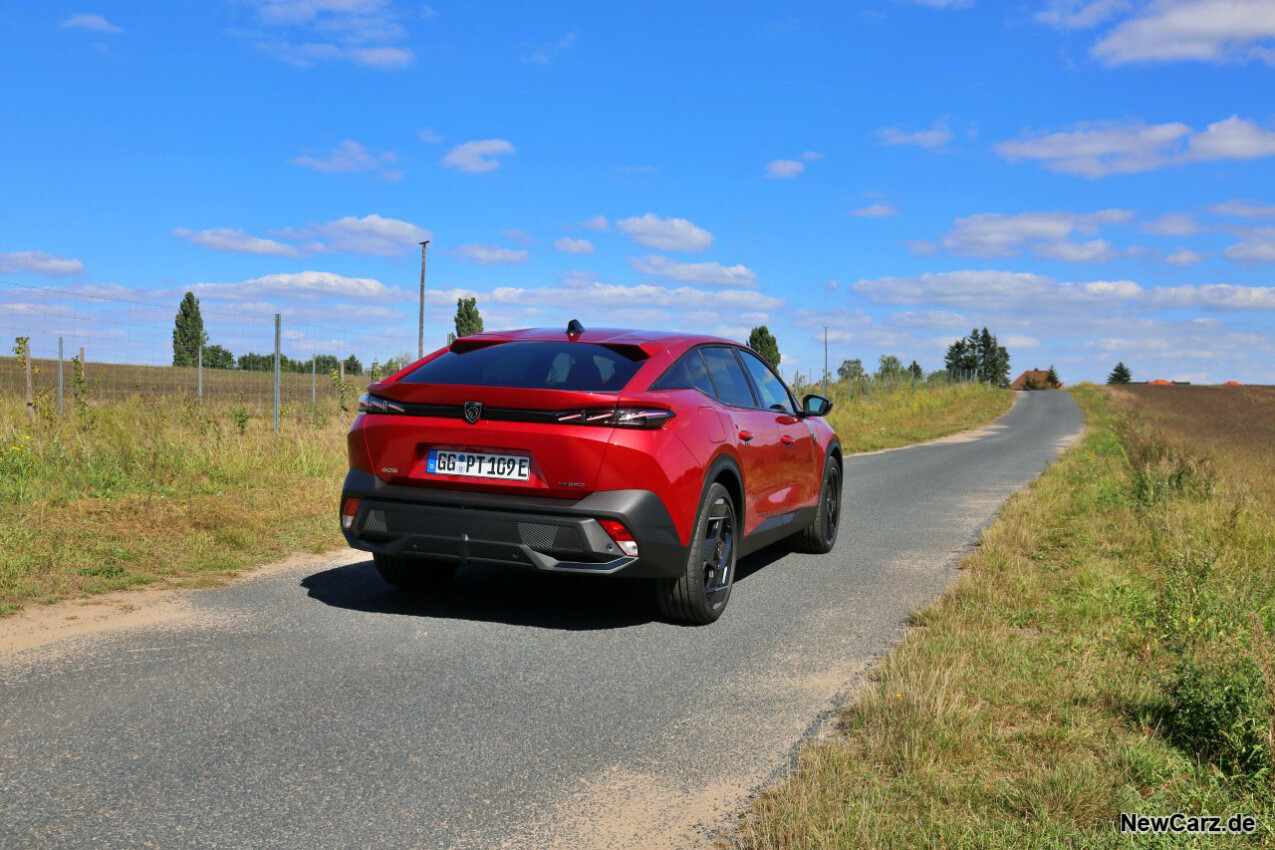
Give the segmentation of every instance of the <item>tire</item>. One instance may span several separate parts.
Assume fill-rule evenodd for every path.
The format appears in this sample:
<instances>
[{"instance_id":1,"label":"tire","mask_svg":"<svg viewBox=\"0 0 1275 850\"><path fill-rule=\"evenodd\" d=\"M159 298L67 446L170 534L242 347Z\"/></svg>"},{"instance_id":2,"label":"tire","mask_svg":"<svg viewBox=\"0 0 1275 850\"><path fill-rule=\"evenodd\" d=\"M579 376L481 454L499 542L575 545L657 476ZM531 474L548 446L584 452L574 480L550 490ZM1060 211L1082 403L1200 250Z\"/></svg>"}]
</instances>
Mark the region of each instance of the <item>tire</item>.
<instances>
[{"instance_id":1,"label":"tire","mask_svg":"<svg viewBox=\"0 0 1275 850\"><path fill-rule=\"evenodd\" d=\"M736 511L729 491L719 483L713 483L706 491L699 508L696 525L683 575L679 578L657 580L657 600L662 615L670 621L692 625L701 625L714 622L720 617L728 602L735 577L739 534Z\"/></svg>"},{"instance_id":2,"label":"tire","mask_svg":"<svg viewBox=\"0 0 1275 850\"><path fill-rule=\"evenodd\" d=\"M387 555L375 552L373 556L377 571L384 580L398 589L411 592L433 592L443 589L450 581L459 565L421 558Z\"/></svg>"},{"instance_id":3,"label":"tire","mask_svg":"<svg viewBox=\"0 0 1275 850\"><path fill-rule=\"evenodd\" d=\"M811 525L793 537L793 548L800 552L815 554L824 554L832 550L835 544L840 525L842 501L842 486L841 465L830 456L826 464L815 518Z\"/></svg>"}]
</instances>

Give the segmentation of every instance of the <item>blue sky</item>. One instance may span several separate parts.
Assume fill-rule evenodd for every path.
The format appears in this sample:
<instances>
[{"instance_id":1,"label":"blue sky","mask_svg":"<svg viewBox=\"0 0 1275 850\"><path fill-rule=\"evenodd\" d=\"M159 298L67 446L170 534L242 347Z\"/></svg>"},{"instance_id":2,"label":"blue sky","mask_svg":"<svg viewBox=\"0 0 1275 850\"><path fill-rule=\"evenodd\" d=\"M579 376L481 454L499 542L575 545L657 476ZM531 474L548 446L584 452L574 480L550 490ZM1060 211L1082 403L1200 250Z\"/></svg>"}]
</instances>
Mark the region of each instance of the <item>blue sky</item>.
<instances>
[{"instance_id":1,"label":"blue sky","mask_svg":"<svg viewBox=\"0 0 1275 850\"><path fill-rule=\"evenodd\" d=\"M267 317L281 311L294 354L355 348L365 361L414 349L420 238L430 238L426 348L443 343L458 295L476 295L488 329L583 323L705 331L739 339L763 322L780 338L785 375L820 372L827 324L831 362L893 354L938 369L949 341L985 324L1010 348L1014 371L1054 364L1065 381L1102 380L1119 359L1139 378L1275 383L1275 113L1275 0L941 0L838 3L425 3L388 0L246 0L157 2L9 3L0 14L0 69L9 119L0 151L0 326L74 335L99 316L94 345L106 359L163 359L163 329L185 290L200 296L215 343L260 349ZM150 312L125 300L172 305ZM120 299L89 303L66 292Z\"/></svg>"}]
</instances>

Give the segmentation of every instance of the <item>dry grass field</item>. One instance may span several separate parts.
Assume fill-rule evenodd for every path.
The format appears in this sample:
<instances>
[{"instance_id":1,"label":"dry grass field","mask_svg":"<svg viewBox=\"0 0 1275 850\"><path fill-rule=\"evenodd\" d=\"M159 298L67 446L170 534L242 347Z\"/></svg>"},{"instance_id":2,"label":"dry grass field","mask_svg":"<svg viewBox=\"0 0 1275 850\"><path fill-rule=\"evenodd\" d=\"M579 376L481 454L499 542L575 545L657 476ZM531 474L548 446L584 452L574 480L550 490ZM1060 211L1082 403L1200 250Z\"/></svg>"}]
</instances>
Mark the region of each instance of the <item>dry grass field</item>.
<instances>
[{"instance_id":1,"label":"dry grass field","mask_svg":"<svg viewBox=\"0 0 1275 850\"><path fill-rule=\"evenodd\" d=\"M95 401L125 400L137 396L198 396L199 375L197 368L98 363L90 361L85 365L85 377L91 386L91 394ZM258 405L273 403L273 373L205 368L203 372L204 400L210 403ZM311 373L285 373L281 374L281 396L284 402L298 405L311 403L312 393L316 402L335 402L337 396L336 385L329 374L319 373L312 379ZM21 397L25 391L25 375L16 357L0 356L0 398ZM32 361L34 390L52 399L56 391L58 376L58 361L37 358ZM63 364L64 399L70 399L75 369L69 353ZM367 376L346 375L346 380L361 393L371 379Z\"/></svg>"},{"instance_id":2,"label":"dry grass field","mask_svg":"<svg viewBox=\"0 0 1275 850\"><path fill-rule=\"evenodd\" d=\"M1084 387L1072 391L1085 409L1091 429L1033 488L1013 498L963 567L962 579L942 600L914 614L911 633L888 656L830 739L805 749L792 776L759 796L727 843L742 848L1116 846L1272 845L1275 841L1275 521L1275 390L1270 388L1138 387L1101 390ZM1122 836L1114 826L1120 812L1148 814L1253 815L1259 832L1246 837Z\"/></svg>"}]
</instances>

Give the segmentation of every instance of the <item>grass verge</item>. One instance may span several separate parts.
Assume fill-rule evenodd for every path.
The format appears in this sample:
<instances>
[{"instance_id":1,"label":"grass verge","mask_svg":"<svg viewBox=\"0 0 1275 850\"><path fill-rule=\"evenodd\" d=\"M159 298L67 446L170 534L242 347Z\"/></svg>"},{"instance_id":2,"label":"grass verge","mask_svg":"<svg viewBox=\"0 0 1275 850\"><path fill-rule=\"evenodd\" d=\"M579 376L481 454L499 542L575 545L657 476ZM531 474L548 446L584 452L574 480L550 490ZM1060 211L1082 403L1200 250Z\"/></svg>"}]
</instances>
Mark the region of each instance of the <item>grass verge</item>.
<instances>
[{"instance_id":1,"label":"grass verge","mask_svg":"<svg viewBox=\"0 0 1275 850\"><path fill-rule=\"evenodd\" d=\"M847 394L844 384L829 385L829 394L835 403L829 421L841 439L844 452L853 453L893 448L942 437L987 424L1006 412L1013 403L1013 392L977 383L959 384L930 384L912 388L905 385L889 392ZM819 392L815 385L810 391Z\"/></svg>"},{"instance_id":2,"label":"grass verge","mask_svg":"<svg viewBox=\"0 0 1275 850\"><path fill-rule=\"evenodd\" d=\"M1202 388L1111 392L1086 387L1073 391L1091 425L1084 438L1027 491L1012 498L946 597L913 615L914 629L890 654L830 739L803 749L793 775L757 798L728 843L743 848L813 848L871 846L1125 846L1134 840L1115 830L1118 813L1229 815L1242 812L1258 818L1258 835L1220 840L1243 844L1275 843L1275 797L1272 793L1275 601L1275 458L1275 391ZM1220 839L1143 835L1140 845L1216 844Z\"/></svg>"},{"instance_id":3,"label":"grass verge","mask_svg":"<svg viewBox=\"0 0 1275 850\"><path fill-rule=\"evenodd\" d=\"M68 404L68 416L57 419L47 397L38 401L39 417L31 424L20 401L0 399L0 502L9 508L0 516L0 617L25 605L146 585L208 586L239 571L295 552L328 550L343 545L334 514L346 463L345 434L350 415L337 413L334 400L316 408L284 405L282 437L274 437L270 408L239 402L198 404L188 397L152 396ZM832 417L848 452L887 447L937 437L990 421L1010 406L1010 393L976 386L940 386L878 395L872 399L841 400Z\"/></svg>"}]
</instances>

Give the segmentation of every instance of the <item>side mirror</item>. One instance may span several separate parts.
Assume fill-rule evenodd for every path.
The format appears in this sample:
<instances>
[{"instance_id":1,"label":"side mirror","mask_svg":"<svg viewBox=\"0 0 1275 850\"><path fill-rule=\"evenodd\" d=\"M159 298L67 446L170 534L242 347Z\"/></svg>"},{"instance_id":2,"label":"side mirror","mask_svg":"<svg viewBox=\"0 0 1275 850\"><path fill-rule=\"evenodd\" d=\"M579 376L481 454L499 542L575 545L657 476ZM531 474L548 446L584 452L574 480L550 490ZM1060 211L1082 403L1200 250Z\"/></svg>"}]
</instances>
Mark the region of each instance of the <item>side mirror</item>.
<instances>
[{"instance_id":1,"label":"side mirror","mask_svg":"<svg viewBox=\"0 0 1275 850\"><path fill-rule=\"evenodd\" d=\"M803 416L817 416L822 417L827 415L831 411L833 404L831 400L825 397L815 394L808 394L803 398L802 409Z\"/></svg>"}]
</instances>

